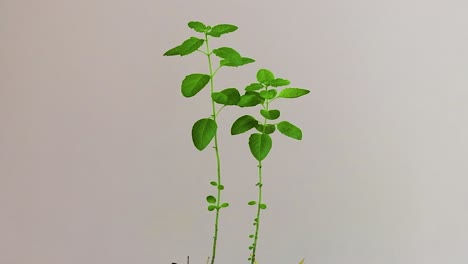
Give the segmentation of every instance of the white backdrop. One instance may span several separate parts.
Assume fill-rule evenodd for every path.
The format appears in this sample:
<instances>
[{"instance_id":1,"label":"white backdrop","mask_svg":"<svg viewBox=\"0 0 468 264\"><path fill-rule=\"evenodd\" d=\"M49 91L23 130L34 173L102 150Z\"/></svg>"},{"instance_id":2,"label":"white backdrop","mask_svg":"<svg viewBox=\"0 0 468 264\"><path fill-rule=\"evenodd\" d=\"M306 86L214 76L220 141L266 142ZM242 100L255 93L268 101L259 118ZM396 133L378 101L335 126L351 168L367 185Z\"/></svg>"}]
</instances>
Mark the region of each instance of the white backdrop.
<instances>
[{"instance_id":1,"label":"white backdrop","mask_svg":"<svg viewBox=\"0 0 468 264\"><path fill-rule=\"evenodd\" d=\"M209 24L230 23L239 25L239 30L213 42L213 47L231 46L258 62L242 68L222 70L216 81L217 88L242 87L253 81L258 68L269 68L280 77L289 78L294 86L310 89L311 94L293 102L278 102L283 116L303 129L304 139L300 143L275 134L272 153L264 163L265 198L269 206L264 214L258 251L260 264L296 263L305 256L307 264L464 264L468 262L468 179L468 105L468 22L466 1L397 0L393 1L269 1L95 0L73 1L15 1L1 0L0 9L0 264L74 264L183 263L189 254L193 263L204 263L210 252L213 214L206 211L204 198L211 190L209 183L215 176L213 151L198 152L191 144L190 129L194 121L211 113L207 90L192 99L182 98L179 82L189 73L207 71L206 59L198 53L184 58L162 57L162 53L194 34L185 25L193 19ZM255 198L256 164L247 147L247 136L230 137L229 126L243 111L228 107L222 114L219 134L226 190L223 195L232 206L222 212L218 264L246 263L253 210L245 205L247 201Z\"/></svg>"}]
</instances>

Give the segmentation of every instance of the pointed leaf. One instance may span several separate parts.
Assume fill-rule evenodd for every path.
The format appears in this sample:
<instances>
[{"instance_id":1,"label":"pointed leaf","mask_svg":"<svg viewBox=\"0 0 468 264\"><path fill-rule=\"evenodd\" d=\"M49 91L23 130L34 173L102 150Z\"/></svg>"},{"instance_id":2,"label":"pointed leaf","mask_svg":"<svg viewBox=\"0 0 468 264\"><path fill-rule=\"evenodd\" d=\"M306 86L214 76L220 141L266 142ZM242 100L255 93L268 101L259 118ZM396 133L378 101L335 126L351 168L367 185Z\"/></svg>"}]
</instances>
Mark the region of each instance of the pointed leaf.
<instances>
[{"instance_id":1,"label":"pointed leaf","mask_svg":"<svg viewBox=\"0 0 468 264\"><path fill-rule=\"evenodd\" d=\"M193 126L192 131L192 139L194 144L197 149L201 151L202 150L209 144L215 135L217 130L217 125L215 121L211 119L207 118L206 118L198 120Z\"/></svg>"},{"instance_id":2,"label":"pointed leaf","mask_svg":"<svg viewBox=\"0 0 468 264\"><path fill-rule=\"evenodd\" d=\"M195 95L206 86L206 85L210 80L210 75L204 74L200 74L196 73L198 74L193 74L186 76L182 83L181 89L182 91L183 96L187 97L191 97Z\"/></svg>"},{"instance_id":3,"label":"pointed leaf","mask_svg":"<svg viewBox=\"0 0 468 264\"><path fill-rule=\"evenodd\" d=\"M271 120L275 120L275 119L279 118L280 114L280 111L278 110L268 110L261 109L260 112L261 115L267 119Z\"/></svg>"},{"instance_id":4,"label":"pointed leaf","mask_svg":"<svg viewBox=\"0 0 468 264\"><path fill-rule=\"evenodd\" d=\"M277 126L278 130L283 134L287 136L295 139L300 140L302 139L302 133L301 129L295 126L289 122L287 121L283 121L277 124Z\"/></svg>"},{"instance_id":5,"label":"pointed leaf","mask_svg":"<svg viewBox=\"0 0 468 264\"><path fill-rule=\"evenodd\" d=\"M250 107L255 106L262 103L262 101L257 95L249 94L244 94L246 95L242 95L239 102L238 101L238 106L243 107Z\"/></svg>"},{"instance_id":6,"label":"pointed leaf","mask_svg":"<svg viewBox=\"0 0 468 264\"><path fill-rule=\"evenodd\" d=\"M255 60L247 57L241 57L240 63L237 59L238 58L227 58L223 60L220 61L220 65L222 66L233 67L237 67L245 65L251 63L255 62ZM233 60L234 59L236 60Z\"/></svg>"},{"instance_id":7,"label":"pointed leaf","mask_svg":"<svg viewBox=\"0 0 468 264\"><path fill-rule=\"evenodd\" d=\"M176 46L178 47L175 47L167 51L162 55L164 56L171 56L180 55L180 46Z\"/></svg>"},{"instance_id":8,"label":"pointed leaf","mask_svg":"<svg viewBox=\"0 0 468 264\"><path fill-rule=\"evenodd\" d=\"M306 259L302 259L299 263L300 264L304 264L304 260Z\"/></svg>"},{"instance_id":9,"label":"pointed leaf","mask_svg":"<svg viewBox=\"0 0 468 264\"><path fill-rule=\"evenodd\" d=\"M226 105L237 105L240 99L240 95L239 91L235 88L228 88L226 89L225 89L220 92L214 92L211 96L214 101L219 104Z\"/></svg>"},{"instance_id":10,"label":"pointed leaf","mask_svg":"<svg viewBox=\"0 0 468 264\"><path fill-rule=\"evenodd\" d=\"M249 138L249 145L252 155L259 161L261 161L266 158L266 157L271 149L272 145L272 141L270 136L267 134L254 133L256 134L252 134Z\"/></svg>"},{"instance_id":11,"label":"pointed leaf","mask_svg":"<svg viewBox=\"0 0 468 264\"><path fill-rule=\"evenodd\" d=\"M195 31L203 33L207 29L206 24L205 26L202 22L196 21L192 21L188 23L188 27L195 30Z\"/></svg>"},{"instance_id":12,"label":"pointed leaf","mask_svg":"<svg viewBox=\"0 0 468 264\"><path fill-rule=\"evenodd\" d=\"M221 35L236 31L238 28L237 26L228 24L221 24L214 26L207 34L214 37L220 37Z\"/></svg>"},{"instance_id":13,"label":"pointed leaf","mask_svg":"<svg viewBox=\"0 0 468 264\"><path fill-rule=\"evenodd\" d=\"M275 98L275 97L277 94L277 90L273 89L268 89L270 90L266 90L260 91L260 96L265 99L271 100L271 99Z\"/></svg>"},{"instance_id":14,"label":"pointed leaf","mask_svg":"<svg viewBox=\"0 0 468 264\"><path fill-rule=\"evenodd\" d=\"M182 43L179 47L179 51L181 56L184 56L190 54L195 51L200 47L203 45L204 41L205 40L194 37L192 37Z\"/></svg>"},{"instance_id":15,"label":"pointed leaf","mask_svg":"<svg viewBox=\"0 0 468 264\"><path fill-rule=\"evenodd\" d=\"M253 83L251 84L246 87L245 88L246 91L254 91L264 88L263 84L259 83Z\"/></svg>"},{"instance_id":16,"label":"pointed leaf","mask_svg":"<svg viewBox=\"0 0 468 264\"><path fill-rule=\"evenodd\" d=\"M216 198L214 196L210 195L211 196L207 196L206 199L207 202L212 204L216 203Z\"/></svg>"},{"instance_id":17,"label":"pointed leaf","mask_svg":"<svg viewBox=\"0 0 468 264\"><path fill-rule=\"evenodd\" d=\"M286 86L290 84L290 81L285 79L279 78L275 78L277 79L272 80L270 84L271 86L275 87Z\"/></svg>"},{"instance_id":18,"label":"pointed leaf","mask_svg":"<svg viewBox=\"0 0 468 264\"><path fill-rule=\"evenodd\" d=\"M249 115L244 115L236 120L233 124L231 128L231 133L232 135L236 135L241 134L251 129L257 125L258 123L258 121L253 117Z\"/></svg>"},{"instance_id":19,"label":"pointed leaf","mask_svg":"<svg viewBox=\"0 0 468 264\"><path fill-rule=\"evenodd\" d=\"M279 93L278 97L281 98L296 98L307 94L311 91L305 89L299 88L285 88Z\"/></svg>"},{"instance_id":20,"label":"pointed leaf","mask_svg":"<svg viewBox=\"0 0 468 264\"><path fill-rule=\"evenodd\" d=\"M231 56L235 56L240 57L242 56L237 51L232 48L228 47L222 47L220 48L214 49L212 52L217 56L221 58L227 58Z\"/></svg>"},{"instance_id":21,"label":"pointed leaf","mask_svg":"<svg viewBox=\"0 0 468 264\"><path fill-rule=\"evenodd\" d=\"M265 125L261 124L257 124L255 127L257 131L262 132L260 133L270 134L274 133L276 129L274 125L270 124Z\"/></svg>"},{"instance_id":22,"label":"pointed leaf","mask_svg":"<svg viewBox=\"0 0 468 264\"><path fill-rule=\"evenodd\" d=\"M266 85L270 85L270 82L275 78L272 72L266 69L260 69L257 73L256 78L257 76L257 81L261 83Z\"/></svg>"}]
</instances>

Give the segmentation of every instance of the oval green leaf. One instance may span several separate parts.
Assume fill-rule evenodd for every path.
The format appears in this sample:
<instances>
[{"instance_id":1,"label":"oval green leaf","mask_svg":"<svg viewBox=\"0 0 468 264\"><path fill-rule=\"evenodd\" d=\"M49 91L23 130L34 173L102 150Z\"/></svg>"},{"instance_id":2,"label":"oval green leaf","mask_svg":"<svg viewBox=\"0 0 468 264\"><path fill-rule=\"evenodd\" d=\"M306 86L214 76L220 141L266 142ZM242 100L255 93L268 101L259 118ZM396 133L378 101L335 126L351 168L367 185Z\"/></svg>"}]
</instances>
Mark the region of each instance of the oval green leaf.
<instances>
[{"instance_id":1,"label":"oval green leaf","mask_svg":"<svg viewBox=\"0 0 468 264\"><path fill-rule=\"evenodd\" d=\"M264 88L263 84L259 83L253 83L245 87L245 90L248 91L254 91L259 90L263 88Z\"/></svg>"},{"instance_id":2,"label":"oval green leaf","mask_svg":"<svg viewBox=\"0 0 468 264\"><path fill-rule=\"evenodd\" d=\"M204 41L205 40L194 37L192 37L182 43L179 47L179 52L181 56L184 56L192 53L197 50L197 49L203 45Z\"/></svg>"},{"instance_id":3,"label":"oval green leaf","mask_svg":"<svg viewBox=\"0 0 468 264\"><path fill-rule=\"evenodd\" d=\"M239 58L234 56L235 57L229 57L220 61L220 64L221 66L236 67L242 66L247 64L255 62L255 60L251 58L245 57L240 57L240 60Z\"/></svg>"},{"instance_id":4,"label":"oval green leaf","mask_svg":"<svg viewBox=\"0 0 468 264\"><path fill-rule=\"evenodd\" d=\"M241 57L239 53L240 52L238 52L232 48L228 47L219 47L221 48L214 49L212 52L217 56L221 58L228 58L232 56L234 56Z\"/></svg>"},{"instance_id":5,"label":"oval green leaf","mask_svg":"<svg viewBox=\"0 0 468 264\"><path fill-rule=\"evenodd\" d=\"M220 24L211 28L211 29L207 34L214 37L220 37L221 35L236 31L238 28L237 26L228 24Z\"/></svg>"},{"instance_id":6,"label":"oval green leaf","mask_svg":"<svg viewBox=\"0 0 468 264\"><path fill-rule=\"evenodd\" d=\"M261 115L267 119L272 120L278 119L280 116L280 111L278 110L267 110L261 109L260 112Z\"/></svg>"},{"instance_id":7,"label":"oval green leaf","mask_svg":"<svg viewBox=\"0 0 468 264\"><path fill-rule=\"evenodd\" d=\"M255 205L256 203L256 201L250 201L249 200L248 205Z\"/></svg>"},{"instance_id":8,"label":"oval green leaf","mask_svg":"<svg viewBox=\"0 0 468 264\"><path fill-rule=\"evenodd\" d=\"M277 91L274 89L270 89L268 90L264 90L259 93L262 98L270 100L274 98L275 98L276 94L277 96Z\"/></svg>"},{"instance_id":9,"label":"oval green leaf","mask_svg":"<svg viewBox=\"0 0 468 264\"><path fill-rule=\"evenodd\" d=\"M220 206L223 208L225 208L229 206L229 203L224 203Z\"/></svg>"},{"instance_id":10,"label":"oval green leaf","mask_svg":"<svg viewBox=\"0 0 468 264\"><path fill-rule=\"evenodd\" d=\"M204 33L207 28L206 25L205 26L202 22L196 21L192 21L188 23L188 27L198 32Z\"/></svg>"},{"instance_id":11,"label":"oval green leaf","mask_svg":"<svg viewBox=\"0 0 468 264\"><path fill-rule=\"evenodd\" d=\"M273 73L270 71L266 69L260 69L257 73L256 77L258 82L259 82L266 85L270 85L270 82L275 78Z\"/></svg>"},{"instance_id":12,"label":"oval green leaf","mask_svg":"<svg viewBox=\"0 0 468 264\"><path fill-rule=\"evenodd\" d=\"M300 128L299 128L287 121L283 121L277 124L277 126L278 130L283 134L294 139L301 140L302 138L302 132Z\"/></svg>"},{"instance_id":13,"label":"oval green leaf","mask_svg":"<svg viewBox=\"0 0 468 264\"><path fill-rule=\"evenodd\" d=\"M219 190L224 190L224 185L220 185L216 188Z\"/></svg>"},{"instance_id":14,"label":"oval green leaf","mask_svg":"<svg viewBox=\"0 0 468 264\"><path fill-rule=\"evenodd\" d=\"M208 207L208 211L212 211L216 209L216 206L214 205L209 205Z\"/></svg>"},{"instance_id":15,"label":"oval green leaf","mask_svg":"<svg viewBox=\"0 0 468 264\"><path fill-rule=\"evenodd\" d=\"M237 105L240 99L240 95L239 91L235 88L229 88L225 89L220 92L214 92L211 96L213 100L214 101L219 104L226 105Z\"/></svg>"},{"instance_id":16,"label":"oval green leaf","mask_svg":"<svg viewBox=\"0 0 468 264\"><path fill-rule=\"evenodd\" d=\"M214 196L210 195L211 196L207 196L206 199L207 202L212 204L216 203L216 198Z\"/></svg>"},{"instance_id":17,"label":"oval green leaf","mask_svg":"<svg viewBox=\"0 0 468 264\"><path fill-rule=\"evenodd\" d=\"M265 204L261 204L259 205L260 209L266 209L267 207L267 205Z\"/></svg>"},{"instance_id":18,"label":"oval green leaf","mask_svg":"<svg viewBox=\"0 0 468 264\"><path fill-rule=\"evenodd\" d=\"M193 126L192 131L192 140L196 148L201 151L202 150L209 144L215 135L217 130L217 125L215 121L209 118L199 119Z\"/></svg>"},{"instance_id":19,"label":"oval green leaf","mask_svg":"<svg viewBox=\"0 0 468 264\"><path fill-rule=\"evenodd\" d=\"M236 135L241 134L251 129L257 125L258 123L258 121L253 117L249 115L244 115L236 120L233 124L231 128L231 133L232 135Z\"/></svg>"},{"instance_id":20,"label":"oval green leaf","mask_svg":"<svg viewBox=\"0 0 468 264\"><path fill-rule=\"evenodd\" d=\"M305 89L299 88L285 88L279 93L278 97L281 98L295 98L303 96L309 93L310 91Z\"/></svg>"},{"instance_id":21,"label":"oval green leaf","mask_svg":"<svg viewBox=\"0 0 468 264\"><path fill-rule=\"evenodd\" d=\"M249 145L252 155L259 161L261 161L266 158L266 157L271 149L272 145L272 141L271 137L267 134L253 133L249 138Z\"/></svg>"},{"instance_id":22,"label":"oval green leaf","mask_svg":"<svg viewBox=\"0 0 468 264\"><path fill-rule=\"evenodd\" d=\"M210 75L205 74L201 74L195 73L197 74L191 74L185 77L183 81L182 82L181 89L183 96L188 97L192 97L195 95L205 87L210 80Z\"/></svg>"},{"instance_id":23,"label":"oval green leaf","mask_svg":"<svg viewBox=\"0 0 468 264\"><path fill-rule=\"evenodd\" d=\"M214 181L210 182L211 185L216 187L217 185L218 187L218 183Z\"/></svg>"},{"instance_id":24,"label":"oval green leaf","mask_svg":"<svg viewBox=\"0 0 468 264\"><path fill-rule=\"evenodd\" d=\"M279 78L275 78L277 79L272 80L270 83L271 86L275 87L286 86L290 84L290 81L285 79Z\"/></svg>"},{"instance_id":25,"label":"oval green leaf","mask_svg":"<svg viewBox=\"0 0 468 264\"><path fill-rule=\"evenodd\" d=\"M241 96L239 101L237 105L241 107L250 107L255 106L262 103L262 101L257 95L251 94L246 94Z\"/></svg>"}]
</instances>

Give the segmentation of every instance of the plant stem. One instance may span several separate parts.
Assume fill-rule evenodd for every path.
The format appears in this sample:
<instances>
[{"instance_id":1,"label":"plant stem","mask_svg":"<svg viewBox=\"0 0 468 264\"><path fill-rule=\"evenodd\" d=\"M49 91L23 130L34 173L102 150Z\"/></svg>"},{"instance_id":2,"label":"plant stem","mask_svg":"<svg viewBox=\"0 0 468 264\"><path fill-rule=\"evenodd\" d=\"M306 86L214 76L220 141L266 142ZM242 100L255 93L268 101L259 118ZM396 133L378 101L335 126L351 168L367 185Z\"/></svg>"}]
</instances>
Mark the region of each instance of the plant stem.
<instances>
[{"instance_id":1,"label":"plant stem","mask_svg":"<svg viewBox=\"0 0 468 264\"><path fill-rule=\"evenodd\" d=\"M256 225L253 246L251 260L251 264L257 263L256 262L256 252L258 237L260 222L260 216L262 200L262 185L263 187L262 178L262 163L263 162L259 161L258 166L258 174L259 178L258 187L259 189L258 194L257 209L256 222L255 220Z\"/></svg>"},{"instance_id":2,"label":"plant stem","mask_svg":"<svg viewBox=\"0 0 468 264\"><path fill-rule=\"evenodd\" d=\"M217 171L217 192L216 203L217 201L216 208L216 213L214 231L212 251L211 264L215 264L216 249L218 236L219 214L221 202L220 203L221 197L221 190L220 186L222 186L221 181L221 172L220 157L218 143L217 130L214 136L214 147L216 155ZM211 52L209 48L208 36L205 32L206 54L208 59L210 78L210 94L214 94L214 84L213 80L214 76L211 58ZM217 114L214 100L211 98L212 108L212 117L215 123L216 123Z\"/></svg>"}]
</instances>

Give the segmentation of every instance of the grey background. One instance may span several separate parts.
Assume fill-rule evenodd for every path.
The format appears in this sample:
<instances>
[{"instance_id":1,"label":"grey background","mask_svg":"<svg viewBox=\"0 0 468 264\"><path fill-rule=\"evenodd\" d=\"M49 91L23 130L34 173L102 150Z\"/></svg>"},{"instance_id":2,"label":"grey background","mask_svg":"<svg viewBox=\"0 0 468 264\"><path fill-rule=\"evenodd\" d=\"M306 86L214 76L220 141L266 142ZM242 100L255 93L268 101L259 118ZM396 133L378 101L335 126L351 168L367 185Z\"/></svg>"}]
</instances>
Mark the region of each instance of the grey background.
<instances>
[{"instance_id":1,"label":"grey background","mask_svg":"<svg viewBox=\"0 0 468 264\"><path fill-rule=\"evenodd\" d=\"M1 0L0 8L0 264L162 263L183 262L188 254L194 263L204 263L210 252L213 217L206 211L204 198L211 190L209 183L215 172L213 151L197 152L190 141L190 131L193 121L210 114L207 89L193 100L180 96L180 82L187 73L207 71L206 60L199 54L182 58L164 58L162 53L192 35L186 24L189 20L200 20L209 24L230 23L240 26L238 31L213 42L213 47L231 46L258 62L243 68L222 70L216 81L217 88L242 87L254 80L257 69L267 67L279 76L292 80L294 86L311 89L311 95L292 102L277 102L285 118L302 127L305 139L300 143L275 134L272 153L265 163L265 198L270 208L265 211L258 257L261 263L296 263L304 256L307 264L415 264L468 263L467 126L468 48L467 1L396 0L392 1L357 0L353 1L183 1L61 0L25 1ZM255 196L256 165L247 148L247 136L229 137L229 126L242 111L233 108L223 110L220 131L221 150L226 189L223 196L233 207L223 212L218 259L220 264L246 263L253 210L244 204Z\"/></svg>"}]
</instances>

